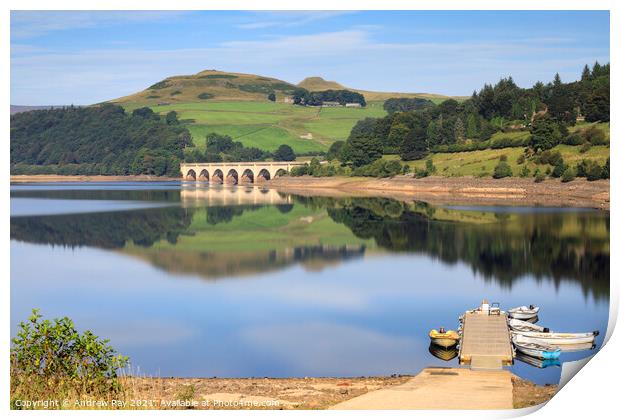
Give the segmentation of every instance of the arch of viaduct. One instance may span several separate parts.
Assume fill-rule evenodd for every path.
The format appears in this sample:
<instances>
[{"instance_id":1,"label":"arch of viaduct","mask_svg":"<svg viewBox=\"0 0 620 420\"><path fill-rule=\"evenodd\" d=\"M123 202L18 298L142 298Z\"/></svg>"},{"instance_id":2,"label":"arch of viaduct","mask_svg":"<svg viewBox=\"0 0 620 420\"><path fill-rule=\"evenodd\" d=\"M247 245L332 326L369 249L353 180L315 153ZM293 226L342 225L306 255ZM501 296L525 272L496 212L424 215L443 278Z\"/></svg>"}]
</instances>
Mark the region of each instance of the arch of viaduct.
<instances>
[{"instance_id":1,"label":"arch of viaduct","mask_svg":"<svg viewBox=\"0 0 620 420\"><path fill-rule=\"evenodd\" d=\"M232 184L245 183L257 183L277 177L288 172L295 166L302 166L307 162L220 162L216 163L181 163L181 172L184 180L191 181L200 181L218 183L228 183Z\"/></svg>"}]
</instances>

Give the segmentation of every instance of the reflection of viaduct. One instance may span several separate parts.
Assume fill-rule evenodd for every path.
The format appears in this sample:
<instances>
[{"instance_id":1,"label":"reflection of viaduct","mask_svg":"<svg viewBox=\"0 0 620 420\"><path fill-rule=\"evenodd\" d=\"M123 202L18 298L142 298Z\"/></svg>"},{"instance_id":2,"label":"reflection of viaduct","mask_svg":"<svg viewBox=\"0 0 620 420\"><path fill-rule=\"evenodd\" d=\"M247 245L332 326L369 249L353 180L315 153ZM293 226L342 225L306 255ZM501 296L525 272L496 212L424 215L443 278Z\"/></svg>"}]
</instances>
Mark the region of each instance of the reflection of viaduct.
<instances>
[{"instance_id":1,"label":"reflection of viaduct","mask_svg":"<svg viewBox=\"0 0 620 420\"><path fill-rule=\"evenodd\" d=\"M242 182L251 183L258 182L276 177L288 172L295 166L302 166L306 162L222 162L220 163L181 163L181 172L184 179L190 181L205 181L221 183L225 182L235 184Z\"/></svg>"},{"instance_id":2,"label":"reflection of viaduct","mask_svg":"<svg viewBox=\"0 0 620 420\"><path fill-rule=\"evenodd\" d=\"M207 202L211 205L246 205L263 204L267 205L288 204L292 204L294 199L289 195L284 195L274 190L261 187L242 186L236 187L191 187L186 185L181 190L181 201L185 204Z\"/></svg>"}]
</instances>

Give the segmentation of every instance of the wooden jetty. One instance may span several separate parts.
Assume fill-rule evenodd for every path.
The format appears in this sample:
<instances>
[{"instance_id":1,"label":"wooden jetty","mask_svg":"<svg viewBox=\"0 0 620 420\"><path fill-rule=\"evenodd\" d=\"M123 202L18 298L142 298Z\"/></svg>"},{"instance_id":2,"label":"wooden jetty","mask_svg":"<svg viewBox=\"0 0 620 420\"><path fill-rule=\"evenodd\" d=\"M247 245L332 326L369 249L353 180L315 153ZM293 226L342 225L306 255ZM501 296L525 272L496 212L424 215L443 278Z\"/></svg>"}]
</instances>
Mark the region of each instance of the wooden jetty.
<instances>
[{"instance_id":1,"label":"wooden jetty","mask_svg":"<svg viewBox=\"0 0 620 420\"><path fill-rule=\"evenodd\" d=\"M511 344L510 333L507 321L507 314L498 312L472 311L464 314L462 324L462 333L459 351L459 363L470 365L472 369L483 369L487 370L500 369L505 365L513 365L513 348Z\"/></svg>"}]
</instances>

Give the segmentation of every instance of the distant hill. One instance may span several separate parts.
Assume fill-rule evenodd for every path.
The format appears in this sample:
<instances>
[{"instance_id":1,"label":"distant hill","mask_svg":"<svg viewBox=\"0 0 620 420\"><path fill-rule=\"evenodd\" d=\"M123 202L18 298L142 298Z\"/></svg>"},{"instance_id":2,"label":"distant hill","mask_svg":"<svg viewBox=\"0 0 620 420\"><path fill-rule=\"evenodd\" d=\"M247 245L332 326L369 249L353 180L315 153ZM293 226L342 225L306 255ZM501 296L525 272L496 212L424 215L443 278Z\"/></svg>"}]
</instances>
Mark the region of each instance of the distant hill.
<instances>
[{"instance_id":1,"label":"distant hill","mask_svg":"<svg viewBox=\"0 0 620 420\"><path fill-rule=\"evenodd\" d=\"M320 77L308 77L296 85L279 79L257 75L225 72L214 70L206 70L194 75L176 76L169 77L154 84L142 91L109 101L120 104L135 103L152 105L197 102L212 100L221 101L267 101L267 95L272 92L276 94L277 101L281 102L285 96L289 95L298 87L302 87L310 91L319 91L331 89L336 90L344 89L358 92L364 95L367 101L383 101L392 97L425 98L440 101L450 98L449 96L427 93L376 92L350 88L344 86L334 81L327 81Z\"/></svg>"},{"instance_id":2,"label":"distant hill","mask_svg":"<svg viewBox=\"0 0 620 420\"><path fill-rule=\"evenodd\" d=\"M206 70L194 75L169 77L152 85L143 91L110 101L117 103L143 103L150 104L198 102L207 100L230 101L266 101L269 93L275 93L278 98L292 93L297 86L287 82L273 78L249 74L222 72L214 70Z\"/></svg>"},{"instance_id":3,"label":"distant hill","mask_svg":"<svg viewBox=\"0 0 620 420\"><path fill-rule=\"evenodd\" d=\"M424 98L439 101L449 99L450 96L428 93L414 93L392 92L380 92L364 90L347 87L335 81L327 81L321 77L314 76L306 78L300 82L297 86L302 87L310 91L319 91L331 89L336 90L348 90L360 93L364 95L366 101L384 101L390 98ZM463 99L463 97L453 97L456 99Z\"/></svg>"},{"instance_id":4,"label":"distant hill","mask_svg":"<svg viewBox=\"0 0 620 420\"><path fill-rule=\"evenodd\" d=\"M10 115L17 114L17 113L26 112L34 110L41 110L45 109L58 108L63 107L60 105L56 105L36 106L14 105L10 105Z\"/></svg>"},{"instance_id":5,"label":"distant hill","mask_svg":"<svg viewBox=\"0 0 620 420\"><path fill-rule=\"evenodd\" d=\"M308 77L301 81L297 86L301 87L310 91L320 91L332 89L333 90L344 90L349 89L344 86L334 81L327 81L320 77Z\"/></svg>"}]
</instances>

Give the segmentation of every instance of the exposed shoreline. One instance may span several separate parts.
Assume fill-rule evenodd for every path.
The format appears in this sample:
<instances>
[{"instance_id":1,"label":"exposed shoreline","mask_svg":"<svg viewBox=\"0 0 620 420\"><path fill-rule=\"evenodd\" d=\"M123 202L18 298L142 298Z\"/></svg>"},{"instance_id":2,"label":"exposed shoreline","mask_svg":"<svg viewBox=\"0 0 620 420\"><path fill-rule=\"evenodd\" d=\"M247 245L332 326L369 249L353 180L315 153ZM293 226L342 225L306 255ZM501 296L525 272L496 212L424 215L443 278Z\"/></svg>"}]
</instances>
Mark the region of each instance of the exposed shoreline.
<instances>
[{"instance_id":1,"label":"exposed shoreline","mask_svg":"<svg viewBox=\"0 0 620 420\"><path fill-rule=\"evenodd\" d=\"M394 375L383 377L363 377L343 378L329 377L287 378L159 378L129 377L123 378L123 385L129 389L128 400L138 400L153 401L155 409L181 409L186 408L205 409L326 409L368 393L402 385L416 376L407 376ZM539 386L533 383L522 379L512 374L512 408L521 408L541 404L552 398L558 390L556 385ZM189 408L179 401L185 399L199 404ZM438 394L442 395L442 390L437 390ZM449 370L458 368L444 368Z\"/></svg>"},{"instance_id":2,"label":"exposed shoreline","mask_svg":"<svg viewBox=\"0 0 620 420\"><path fill-rule=\"evenodd\" d=\"M549 179L537 184L533 179L513 177L500 179L465 177L444 178L434 176L415 180L412 176L398 176L391 178L329 177L318 178L309 176L291 177L287 176L273 179L262 184L286 193L305 195L338 196L378 196L408 201L417 200L426 201L432 204L455 204L514 205L571 207L582 207L609 210L610 204L610 180L588 181L584 179L577 179L568 183L563 183L558 179ZM144 175L132 176L71 176L49 175L11 175L11 183L54 182L138 182L179 181L179 178L161 177Z\"/></svg>"},{"instance_id":3,"label":"exposed shoreline","mask_svg":"<svg viewBox=\"0 0 620 420\"><path fill-rule=\"evenodd\" d=\"M579 179L564 184L558 179L550 179L536 184L533 179L528 179L512 177L500 179L465 177L444 178L434 176L415 180L412 176L399 176L381 179L376 178L344 177L319 178L304 176L275 178L265 184L280 191L302 195L379 196L407 201L416 200L424 201L434 204L464 204L548 206L557 207L582 207L609 210L610 200L610 185L609 180L590 181Z\"/></svg>"}]
</instances>

